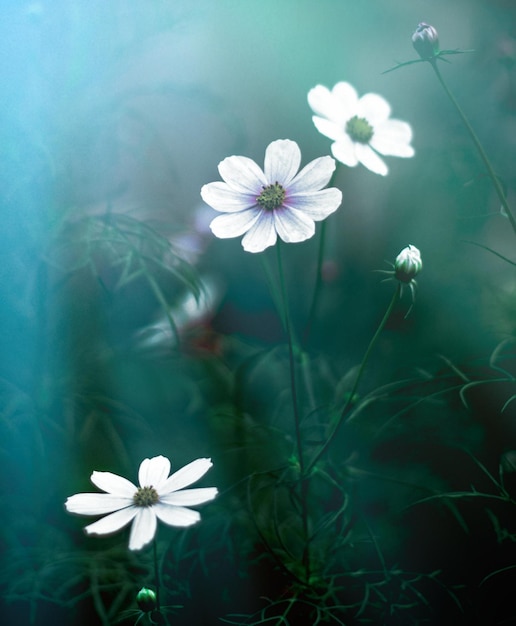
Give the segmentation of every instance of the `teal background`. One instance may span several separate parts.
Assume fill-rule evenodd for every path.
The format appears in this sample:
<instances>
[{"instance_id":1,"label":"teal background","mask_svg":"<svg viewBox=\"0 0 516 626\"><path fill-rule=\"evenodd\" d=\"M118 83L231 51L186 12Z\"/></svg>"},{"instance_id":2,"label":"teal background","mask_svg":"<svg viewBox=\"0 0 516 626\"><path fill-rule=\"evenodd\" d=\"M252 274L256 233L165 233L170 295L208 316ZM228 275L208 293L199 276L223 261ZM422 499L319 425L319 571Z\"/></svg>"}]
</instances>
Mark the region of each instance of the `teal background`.
<instances>
[{"instance_id":1,"label":"teal background","mask_svg":"<svg viewBox=\"0 0 516 626\"><path fill-rule=\"evenodd\" d=\"M266 146L277 138L289 138L300 144L304 162L329 153L331 143L315 131L305 95L314 85L350 81L360 93L378 92L390 102L394 116L413 125L416 156L411 160L388 158L389 177L377 177L362 167L339 168L334 182L343 192L343 205L328 222L327 256L330 276L322 295L309 349L327 356L342 373L358 363L392 293L373 270L385 268L408 243L420 248L424 261L415 308L407 320L408 296L400 304L382 337L364 383L370 387L423 370L443 368L440 354L460 365L486 358L499 342L514 337L514 267L470 242L474 241L514 260L513 236L469 138L427 64L417 64L383 75L395 63L416 58L409 38L421 20L437 27L442 48L475 49L474 53L455 56L440 68L482 141L513 203L516 99L516 4L510 0L346 0L12 1L0 4L0 155L1 222L0 233L0 450L3 520L1 529L3 609L6 624L98 623L90 604L82 622L77 606L66 606L66 598L49 601L45 589L37 612L30 602L33 581L26 572L49 566L72 545L93 554L99 541L82 536L82 520L67 517L62 504L69 494L90 489L89 472L102 467L134 479L139 460L155 454L169 455L175 468L199 456L224 457L224 437L207 417L212 407L227 400L227 369L243 345L269 347L283 340L258 257L244 253L238 240L216 241L206 229L214 212L201 205L200 186L218 179L217 163L230 154L247 155L261 164ZM91 266L83 237L84 219L118 212L153 226L161 234L184 243L195 232L194 266L217 286L217 305L208 324L216 336L230 337L224 365L194 351L177 352L165 346L159 354L141 352L135 338L156 319L161 307L147 285L137 281L117 290L117 265L100 254ZM465 427L460 405L437 409L450 418L441 429L430 427L418 436L480 445L496 471L498 455L516 446L514 404L500 416L499 408L514 390L489 388L473 407ZM303 327L313 286L317 239L286 249L286 269L295 325ZM451 456L440 466L438 450L425 451L422 464L440 477L467 474L466 462ZM378 453L403 468L406 461L404 443L394 440ZM158 274L168 299L175 304L185 291L180 281ZM221 460L205 484L230 484L233 469ZM253 408L267 406L268 384L262 384ZM415 567L427 568L432 548L424 549ZM460 572L458 553L449 558ZM427 427L435 417L423 415Z\"/></svg>"}]
</instances>

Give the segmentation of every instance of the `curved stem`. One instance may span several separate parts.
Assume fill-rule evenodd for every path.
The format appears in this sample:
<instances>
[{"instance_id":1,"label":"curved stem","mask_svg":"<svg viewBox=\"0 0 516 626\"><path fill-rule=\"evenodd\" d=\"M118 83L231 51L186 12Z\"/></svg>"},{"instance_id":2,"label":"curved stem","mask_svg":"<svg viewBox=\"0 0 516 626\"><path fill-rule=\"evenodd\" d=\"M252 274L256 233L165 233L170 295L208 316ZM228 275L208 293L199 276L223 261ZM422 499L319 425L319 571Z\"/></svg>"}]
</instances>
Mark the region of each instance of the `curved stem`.
<instances>
[{"instance_id":1,"label":"curved stem","mask_svg":"<svg viewBox=\"0 0 516 626\"><path fill-rule=\"evenodd\" d=\"M309 464L307 471L308 472L312 469L320 458L327 450L335 438L343 422L349 408L353 401L360 382L372 350L375 345L391 314L395 304L401 294L402 285L398 282L397 288L377 329L369 343L356 376L351 390L337 422L327 439L316 454Z\"/></svg>"},{"instance_id":2,"label":"curved stem","mask_svg":"<svg viewBox=\"0 0 516 626\"><path fill-rule=\"evenodd\" d=\"M430 63L442 87L459 114L482 160L493 183L496 192L510 222L513 230L516 235L516 220L510 209L503 189L499 179L494 171L489 159L486 154L481 143L472 127L462 109L446 84L438 67L435 59L431 59Z\"/></svg>"}]
</instances>

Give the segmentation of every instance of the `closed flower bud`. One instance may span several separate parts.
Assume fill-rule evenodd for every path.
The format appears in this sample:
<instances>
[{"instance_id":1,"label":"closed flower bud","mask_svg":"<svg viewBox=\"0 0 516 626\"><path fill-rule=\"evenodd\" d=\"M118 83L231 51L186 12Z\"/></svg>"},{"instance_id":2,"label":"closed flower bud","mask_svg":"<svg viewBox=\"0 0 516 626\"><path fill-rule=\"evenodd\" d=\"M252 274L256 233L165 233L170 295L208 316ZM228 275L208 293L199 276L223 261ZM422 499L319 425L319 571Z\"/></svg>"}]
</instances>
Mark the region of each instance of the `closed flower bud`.
<instances>
[{"instance_id":1,"label":"closed flower bud","mask_svg":"<svg viewBox=\"0 0 516 626\"><path fill-rule=\"evenodd\" d=\"M153 611L156 607L156 595L154 591L150 589L143 587L138 593L136 597L136 601L138 606L140 610L146 613Z\"/></svg>"},{"instance_id":2,"label":"closed flower bud","mask_svg":"<svg viewBox=\"0 0 516 626\"><path fill-rule=\"evenodd\" d=\"M423 265L422 263L420 251L413 245L409 245L400 252L395 261L394 268L395 278L403 283L410 283L421 270Z\"/></svg>"},{"instance_id":3,"label":"closed flower bud","mask_svg":"<svg viewBox=\"0 0 516 626\"><path fill-rule=\"evenodd\" d=\"M418 25L416 30L412 36L412 40L413 46L422 59L427 60L433 58L439 51L439 47L438 34L435 28L427 23L421 22Z\"/></svg>"}]
</instances>

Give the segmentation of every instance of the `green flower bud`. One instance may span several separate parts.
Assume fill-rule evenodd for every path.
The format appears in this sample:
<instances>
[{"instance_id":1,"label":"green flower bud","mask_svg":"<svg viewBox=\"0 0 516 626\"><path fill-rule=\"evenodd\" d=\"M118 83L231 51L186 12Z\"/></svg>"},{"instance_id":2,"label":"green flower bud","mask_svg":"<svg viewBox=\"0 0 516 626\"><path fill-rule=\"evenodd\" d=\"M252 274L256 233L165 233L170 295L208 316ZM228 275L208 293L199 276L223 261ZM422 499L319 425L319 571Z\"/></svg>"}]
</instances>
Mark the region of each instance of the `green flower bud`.
<instances>
[{"instance_id":1,"label":"green flower bud","mask_svg":"<svg viewBox=\"0 0 516 626\"><path fill-rule=\"evenodd\" d=\"M439 47L438 34L435 28L427 23L421 22L418 25L416 30L412 36L412 40L413 46L422 59L427 60L433 58L439 51Z\"/></svg>"},{"instance_id":2,"label":"green flower bud","mask_svg":"<svg viewBox=\"0 0 516 626\"><path fill-rule=\"evenodd\" d=\"M395 261L394 267L395 277L398 280L403 283L410 283L421 270L423 266L420 252L414 245L409 245L400 252Z\"/></svg>"},{"instance_id":3,"label":"green flower bud","mask_svg":"<svg viewBox=\"0 0 516 626\"><path fill-rule=\"evenodd\" d=\"M156 607L156 594L153 590L143 587L138 593L136 597L136 601L138 606L140 610L146 613L153 611Z\"/></svg>"}]
</instances>

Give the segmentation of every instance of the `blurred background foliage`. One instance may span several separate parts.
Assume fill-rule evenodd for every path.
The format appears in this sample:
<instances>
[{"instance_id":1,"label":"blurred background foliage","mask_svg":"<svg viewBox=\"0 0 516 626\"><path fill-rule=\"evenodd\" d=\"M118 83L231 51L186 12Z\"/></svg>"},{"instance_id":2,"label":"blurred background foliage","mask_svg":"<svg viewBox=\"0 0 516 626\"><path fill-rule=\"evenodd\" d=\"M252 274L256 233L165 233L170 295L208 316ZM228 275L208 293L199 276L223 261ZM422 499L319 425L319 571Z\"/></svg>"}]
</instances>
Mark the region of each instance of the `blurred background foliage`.
<instances>
[{"instance_id":1,"label":"blurred background foliage","mask_svg":"<svg viewBox=\"0 0 516 626\"><path fill-rule=\"evenodd\" d=\"M297 554L296 521L287 515L292 468L284 465L292 447L284 337L258 256L243 253L239 240L215 241L207 226L214 212L200 202L200 186L218 178L217 163L229 154L244 154L262 164L265 147L276 138L297 140L305 162L329 152L329 141L315 132L305 95L314 85L350 81L361 93L378 92L392 104L393 116L408 121L414 129L415 159L389 159L389 177L378 177L363 168L339 168L334 184L343 190L343 205L329 220L324 284L317 315L299 360L307 418L303 430L308 442L318 442L342 405L353 372L385 310L393 286L374 274L411 242L421 250L424 261L415 310L404 320L409 300L401 301L381 338L361 386L364 410L339 435L332 461L345 467L342 484L317 483L319 523L332 529L316 547L329 597L304 597L291 623L301 624L315 605L332 624L335 597L355 623L510 623L516 612L502 590L514 577L514 502L503 494L514 468L509 455L500 483L499 459L516 447L514 371L515 268L474 243L491 248L514 261L513 235L466 132L425 63L382 75L397 62L416 58L409 38L420 20L437 27L443 48L475 49L441 68L480 137L513 203L516 106L516 6L512 0L134 0L3 1L1 6L0 69L3 100L0 113L1 257L0 447L2 500L1 555L2 623L9 624L110 624L134 602L134 593L153 578L149 554L128 554L124 537L85 538L81 521L65 515L63 501L72 493L89 490L92 469L112 470L133 480L141 458L163 453L176 468L203 455L215 460L208 484L220 486L221 497L203 511L203 523L187 532L160 528L166 603L180 606L173 623L213 624L226 615L235 623L257 623L286 610L289 578L263 557L275 540L292 542L278 560L292 573L287 554ZM303 334L315 278L317 238L284 250L294 327ZM499 499L464 498L465 502L415 501L446 491L469 491L472 486ZM269 615L258 597L276 598Z\"/></svg>"}]
</instances>

